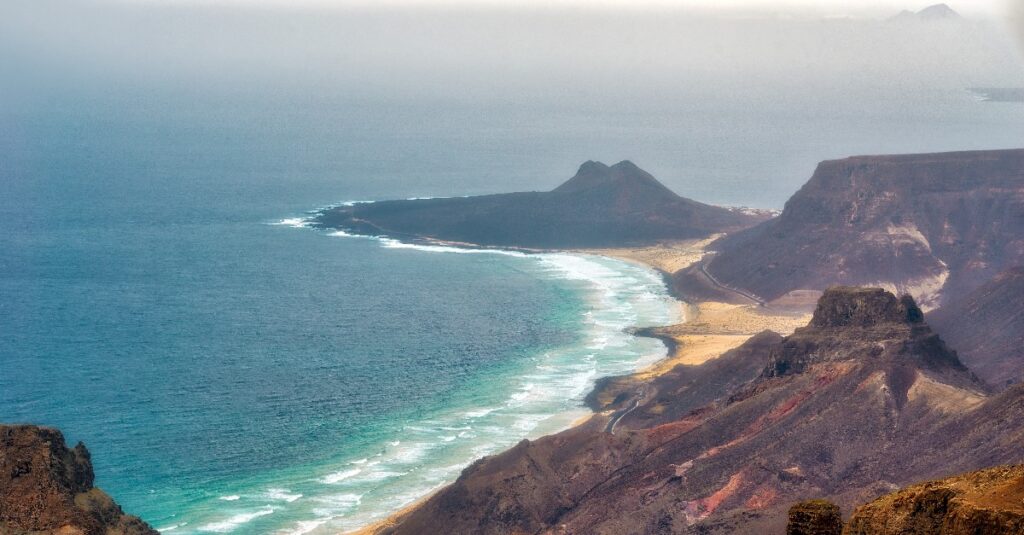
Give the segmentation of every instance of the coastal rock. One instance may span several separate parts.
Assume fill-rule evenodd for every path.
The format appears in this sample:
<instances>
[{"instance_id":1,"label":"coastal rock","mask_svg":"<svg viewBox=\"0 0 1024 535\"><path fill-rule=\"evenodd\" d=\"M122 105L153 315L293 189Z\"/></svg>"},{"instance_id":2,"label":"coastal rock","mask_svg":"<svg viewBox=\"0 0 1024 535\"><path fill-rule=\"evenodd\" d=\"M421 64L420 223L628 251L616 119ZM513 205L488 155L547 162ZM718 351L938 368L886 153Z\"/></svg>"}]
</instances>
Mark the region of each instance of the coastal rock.
<instances>
[{"instance_id":1,"label":"coastal rock","mask_svg":"<svg viewBox=\"0 0 1024 535\"><path fill-rule=\"evenodd\" d=\"M118 505L100 489L93 487L93 472L90 454L82 443L70 449L66 447L63 435L54 429L25 425L0 425L0 533L13 535L35 533L58 533L62 535L149 535L158 533L138 518L124 514Z\"/></svg>"},{"instance_id":2,"label":"coastal rock","mask_svg":"<svg viewBox=\"0 0 1024 535\"><path fill-rule=\"evenodd\" d=\"M593 417L585 426L527 443L468 467L454 484L441 490L383 532L399 534L421 533L427 527L447 533L644 534L683 533L760 533L785 531L790 505L813 496L826 498L847 509L912 482L1019 460L1024 432L1024 385L993 397L922 320L914 302L874 289L837 288L824 293L816 320L785 338L765 334L700 366L681 366L655 380L633 383L618 381L608 403L598 404L609 412Z\"/></svg>"},{"instance_id":3,"label":"coastal rock","mask_svg":"<svg viewBox=\"0 0 1024 535\"><path fill-rule=\"evenodd\" d=\"M786 535L841 535L843 528L842 518L840 508L834 504L825 500L808 500L794 505L789 509Z\"/></svg>"},{"instance_id":4,"label":"coastal rock","mask_svg":"<svg viewBox=\"0 0 1024 535\"><path fill-rule=\"evenodd\" d=\"M484 246L542 248L569 248L641 245L667 240L702 238L749 227L766 219L768 214L755 214L708 205L678 196L632 162L624 161L611 166L591 161L583 164L575 176L552 191L513 193L470 197L387 201L336 207L320 212L314 225L361 234L383 236L409 240L437 240Z\"/></svg>"},{"instance_id":5,"label":"coastal rock","mask_svg":"<svg viewBox=\"0 0 1024 535\"><path fill-rule=\"evenodd\" d=\"M1024 380L1024 267L1015 267L1004 272L967 295L928 314L928 321L949 345L957 351L961 360L984 380L1000 390Z\"/></svg>"},{"instance_id":6,"label":"coastal rock","mask_svg":"<svg viewBox=\"0 0 1024 535\"><path fill-rule=\"evenodd\" d=\"M700 281L711 277L718 287L741 289L769 302L797 290L821 290L834 285L859 285L880 286L896 293L910 293L927 309L960 298L1009 267L1024 264L1024 150L1007 150L895 156L862 156L821 163L811 179L786 204L780 217L720 240L711 246L719 253L706 262L678 274L676 285L681 289L701 286Z\"/></svg>"},{"instance_id":7,"label":"coastal rock","mask_svg":"<svg viewBox=\"0 0 1024 535\"><path fill-rule=\"evenodd\" d=\"M854 511L843 533L847 535L894 535L912 533L943 535L972 535L976 534L1007 535L1024 533L1024 466L1019 465L994 468L912 486L880 498Z\"/></svg>"}]
</instances>

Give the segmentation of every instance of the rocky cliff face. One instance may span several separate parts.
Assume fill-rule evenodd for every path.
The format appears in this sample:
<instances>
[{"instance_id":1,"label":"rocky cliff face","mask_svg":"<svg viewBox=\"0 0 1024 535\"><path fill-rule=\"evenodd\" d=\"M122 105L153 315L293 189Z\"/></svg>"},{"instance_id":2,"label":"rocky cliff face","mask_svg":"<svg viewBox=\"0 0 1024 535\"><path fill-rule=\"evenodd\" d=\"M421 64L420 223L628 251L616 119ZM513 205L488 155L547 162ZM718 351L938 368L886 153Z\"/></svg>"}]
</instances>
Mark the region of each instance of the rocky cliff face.
<instances>
[{"instance_id":1,"label":"rocky cliff face","mask_svg":"<svg viewBox=\"0 0 1024 535\"><path fill-rule=\"evenodd\" d=\"M912 486L857 508L853 513L843 533L847 535L894 535L912 533L943 535L971 535L978 534L1007 535L1024 533L1024 466L1017 465L994 468Z\"/></svg>"},{"instance_id":2,"label":"rocky cliff face","mask_svg":"<svg viewBox=\"0 0 1024 535\"><path fill-rule=\"evenodd\" d=\"M629 161L609 166L596 162L585 162L574 177L552 191L503 194L464 198L430 199L377 202L338 207L324 211L316 219L316 225L326 228L336 228L361 234L389 236L402 239L432 239L492 246L547 248L596 247L648 244L664 240L699 238L749 227L767 218L704 204L680 197Z\"/></svg>"},{"instance_id":3,"label":"rocky cliff face","mask_svg":"<svg viewBox=\"0 0 1024 535\"><path fill-rule=\"evenodd\" d=\"M822 290L831 285L878 285L899 293L909 293L929 307L963 296L1005 269L1024 263L1024 150L898 156L857 157L821 163L809 182L788 201L781 216L754 228L723 239L714 246L720 252L705 265L708 272L723 285L747 290L769 301L797 289ZM680 274L681 279L700 274L692 271Z\"/></svg>"},{"instance_id":4,"label":"rocky cliff face","mask_svg":"<svg viewBox=\"0 0 1024 535\"><path fill-rule=\"evenodd\" d=\"M928 320L958 354L963 362L983 379L999 389L1024 381L1024 267L1016 267L1004 272L962 298L948 304L928 315Z\"/></svg>"},{"instance_id":5,"label":"rocky cliff face","mask_svg":"<svg viewBox=\"0 0 1024 535\"><path fill-rule=\"evenodd\" d=\"M410 535L432 529L455 534L541 533L564 534L758 533L783 531L789 506L800 499L827 497L846 508L915 481L1019 459L1024 432L1024 387L990 399L985 389L923 321L914 300L897 298L879 289L836 288L825 292L811 324L784 338L768 334L699 367L682 366L660 379L630 388L628 382L615 382L604 413L584 426L534 441L525 441L508 452L481 460L467 469L455 483L441 491L385 532Z\"/></svg>"},{"instance_id":6,"label":"rocky cliff face","mask_svg":"<svg viewBox=\"0 0 1024 535\"><path fill-rule=\"evenodd\" d=\"M148 535L157 533L136 517L125 515L118 505L106 494L93 486L93 471L89 453L81 443L69 450L66 446L62 435L58 430L24 425L0 425L0 533L13 535L35 533L52 533L64 535Z\"/></svg>"}]
</instances>

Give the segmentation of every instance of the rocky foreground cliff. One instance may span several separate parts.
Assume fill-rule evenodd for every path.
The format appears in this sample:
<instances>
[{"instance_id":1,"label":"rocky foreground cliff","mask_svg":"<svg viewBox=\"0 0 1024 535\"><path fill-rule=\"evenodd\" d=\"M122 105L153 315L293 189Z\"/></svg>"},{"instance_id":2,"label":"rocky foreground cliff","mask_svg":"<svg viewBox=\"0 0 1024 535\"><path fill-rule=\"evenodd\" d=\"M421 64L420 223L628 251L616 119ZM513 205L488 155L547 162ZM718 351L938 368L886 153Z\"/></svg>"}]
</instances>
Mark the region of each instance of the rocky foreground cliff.
<instances>
[{"instance_id":1,"label":"rocky foreground cliff","mask_svg":"<svg viewBox=\"0 0 1024 535\"><path fill-rule=\"evenodd\" d=\"M426 239L490 246L540 248L574 248L643 245L661 241L700 238L750 227L768 218L769 213L755 214L703 204L677 195L631 162L625 161L611 166L591 161L583 164L571 179L550 192L528 192L469 197L386 201L335 207L319 214L314 223L319 227L339 229L358 234L390 237L409 240Z\"/></svg>"},{"instance_id":2,"label":"rocky foreground cliff","mask_svg":"<svg viewBox=\"0 0 1024 535\"><path fill-rule=\"evenodd\" d=\"M156 535L156 531L136 517L128 515L103 491L93 486L94 476L89 452L81 443L70 449L66 446L63 435L54 429L25 425L0 425L0 533L7 535L22 535L48 533L63 535Z\"/></svg>"},{"instance_id":3,"label":"rocky foreground cliff","mask_svg":"<svg viewBox=\"0 0 1024 535\"><path fill-rule=\"evenodd\" d=\"M683 291L708 274L720 285L745 290L768 302L795 290L822 290L834 284L876 285L911 294L929 308L960 298L1008 268L1024 264L1024 150L1006 150L894 156L862 156L820 163L812 178L788 201L780 217L724 239L713 246L719 253L703 264L677 276L677 283Z\"/></svg>"},{"instance_id":4,"label":"rocky foreground cliff","mask_svg":"<svg viewBox=\"0 0 1024 535\"><path fill-rule=\"evenodd\" d=\"M915 534L942 535L1016 535L1024 532L1024 465L996 467L915 485L887 495L856 508L844 526L839 507L825 500L810 500L794 505L790 510L786 535L892 535Z\"/></svg>"},{"instance_id":5,"label":"rocky foreground cliff","mask_svg":"<svg viewBox=\"0 0 1024 535\"><path fill-rule=\"evenodd\" d=\"M457 480L382 532L406 535L441 530L453 534L578 534L759 533L784 531L789 505L804 499L825 497L848 509L899 487L952 473L1024 460L1024 388L1014 387L997 396L965 366L924 321L924 315L911 297L899 299L882 289L834 288L824 293L809 325L784 338L767 333L701 366L680 366L662 378L616 393L604 412L580 427L534 441L524 441L510 451L475 462Z\"/></svg>"}]
</instances>

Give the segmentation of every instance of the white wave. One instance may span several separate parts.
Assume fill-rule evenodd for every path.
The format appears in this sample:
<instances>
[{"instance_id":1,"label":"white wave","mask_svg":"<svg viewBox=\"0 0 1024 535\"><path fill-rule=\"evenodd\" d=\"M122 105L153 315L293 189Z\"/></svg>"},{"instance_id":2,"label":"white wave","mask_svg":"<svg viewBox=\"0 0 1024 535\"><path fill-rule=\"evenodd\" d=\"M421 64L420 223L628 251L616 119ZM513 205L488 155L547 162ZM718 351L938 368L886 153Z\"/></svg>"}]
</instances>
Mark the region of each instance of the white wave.
<instances>
[{"instance_id":1,"label":"white wave","mask_svg":"<svg viewBox=\"0 0 1024 535\"><path fill-rule=\"evenodd\" d=\"M438 253L473 254L479 254L500 255L524 258L530 256L526 253L515 251L498 249L476 248L471 248L443 245L414 244L400 241L388 238L381 238L380 240L382 247L390 249L404 249Z\"/></svg>"},{"instance_id":2,"label":"white wave","mask_svg":"<svg viewBox=\"0 0 1024 535\"><path fill-rule=\"evenodd\" d=\"M272 488L265 493L265 497L271 500L284 501L290 503L299 499L304 495L291 493L288 489Z\"/></svg>"},{"instance_id":3,"label":"white wave","mask_svg":"<svg viewBox=\"0 0 1024 535\"><path fill-rule=\"evenodd\" d=\"M237 514L222 521L209 523L199 527L199 531L219 533L228 533L233 531L237 528L257 518L268 515L273 514L275 509L268 506L257 511L241 513Z\"/></svg>"},{"instance_id":4,"label":"white wave","mask_svg":"<svg viewBox=\"0 0 1024 535\"><path fill-rule=\"evenodd\" d=\"M240 499L240 495L225 495L227 496L222 496L218 498L219 500L228 501L236 501Z\"/></svg>"},{"instance_id":5,"label":"white wave","mask_svg":"<svg viewBox=\"0 0 1024 535\"><path fill-rule=\"evenodd\" d=\"M313 513L320 517L334 517L346 513L359 506L363 498L362 494L346 493L344 494L330 495L314 498L314 501L322 505L313 509Z\"/></svg>"},{"instance_id":6,"label":"white wave","mask_svg":"<svg viewBox=\"0 0 1024 535\"><path fill-rule=\"evenodd\" d=\"M362 471L360 468L354 468L336 472L325 476L321 481L326 484L335 484L350 478L358 474Z\"/></svg>"},{"instance_id":7,"label":"white wave","mask_svg":"<svg viewBox=\"0 0 1024 535\"><path fill-rule=\"evenodd\" d=\"M361 459L355 460L350 462L350 464L360 465L365 464L367 463L369 459L367 458L363 458Z\"/></svg>"},{"instance_id":8,"label":"white wave","mask_svg":"<svg viewBox=\"0 0 1024 535\"><path fill-rule=\"evenodd\" d=\"M476 409L465 412L465 416L469 418L481 418L486 416L490 414L496 410L495 408L484 408L480 409Z\"/></svg>"},{"instance_id":9,"label":"white wave","mask_svg":"<svg viewBox=\"0 0 1024 535\"><path fill-rule=\"evenodd\" d=\"M287 218L279 220L273 223L273 225L288 226L296 228L304 228L309 226L311 222L311 217L302 217L300 218Z\"/></svg>"},{"instance_id":10,"label":"white wave","mask_svg":"<svg viewBox=\"0 0 1024 535\"><path fill-rule=\"evenodd\" d=\"M287 535L304 535L313 531L327 522L326 518L317 520L301 521L297 522L294 529L281 532Z\"/></svg>"}]
</instances>

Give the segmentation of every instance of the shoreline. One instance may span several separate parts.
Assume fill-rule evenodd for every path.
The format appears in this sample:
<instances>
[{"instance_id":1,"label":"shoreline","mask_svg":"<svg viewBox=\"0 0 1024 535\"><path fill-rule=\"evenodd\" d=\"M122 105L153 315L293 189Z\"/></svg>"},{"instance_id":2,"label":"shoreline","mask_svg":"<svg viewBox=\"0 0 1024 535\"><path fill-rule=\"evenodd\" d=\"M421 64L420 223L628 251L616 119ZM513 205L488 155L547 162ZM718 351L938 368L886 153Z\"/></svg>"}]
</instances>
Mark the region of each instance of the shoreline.
<instances>
[{"instance_id":1,"label":"shoreline","mask_svg":"<svg viewBox=\"0 0 1024 535\"><path fill-rule=\"evenodd\" d=\"M807 324L809 313L769 311L757 305L741 305L709 301L691 301L679 293L672 282L673 274L700 261L706 253L706 247L721 236L715 235L705 239L682 241L643 247L621 248L540 250L520 248L494 248L419 238L414 244L418 245L483 250L510 251L528 254L553 254L561 253L599 256L629 263L653 270L659 274L666 292L680 307L680 322L672 325L628 328L626 332L633 336L657 339L665 345L667 355L626 375L600 377L585 398L585 405L592 413L576 420L566 428L553 434L585 425L597 418L607 419L609 424L622 416L619 412L606 410L612 400L606 398L617 382L621 381L642 389L646 383L680 365L697 365L715 358L740 345L752 336L767 329L789 335L795 328ZM436 490L382 519L357 530L347 531L342 535L376 535L396 525L436 494Z\"/></svg>"}]
</instances>

